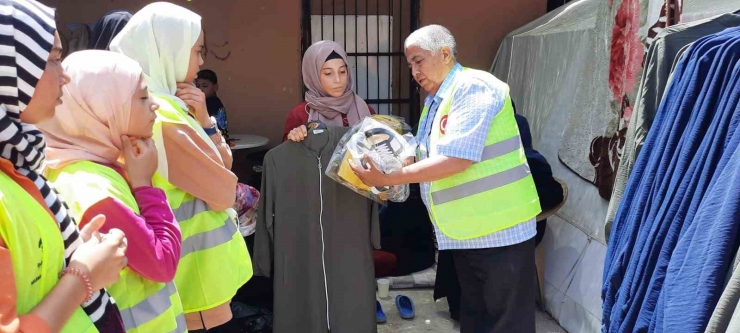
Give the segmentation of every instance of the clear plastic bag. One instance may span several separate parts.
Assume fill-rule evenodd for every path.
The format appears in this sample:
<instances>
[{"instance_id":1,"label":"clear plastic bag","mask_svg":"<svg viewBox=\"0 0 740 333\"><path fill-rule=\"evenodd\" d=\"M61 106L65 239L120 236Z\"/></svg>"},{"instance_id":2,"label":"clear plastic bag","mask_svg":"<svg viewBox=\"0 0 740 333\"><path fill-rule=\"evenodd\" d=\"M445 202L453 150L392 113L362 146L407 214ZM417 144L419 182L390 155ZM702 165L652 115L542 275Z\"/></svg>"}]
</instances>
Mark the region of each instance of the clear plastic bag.
<instances>
[{"instance_id":1,"label":"clear plastic bag","mask_svg":"<svg viewBox=\"0 0 740 333\"><path fill-rule=\"evenodd\" d=\"M403 202L409 197L409 184L378 188L367 186L355 175L350 166L350 160L356 165L368 167L363 159L366 154L381 171L387 174L400 170L404 166L404 162L415 155L415 146L408 142L414 137L410 135L402 135L404 127L411 128L406 124L397 118L390 123L394 128L387 125L389 117L384 115L380 122L374 117L367 117L350 129L340 140L334 152L325 172L327 176L357 193L375 201L382 203L388 200L395 202Z\"/></svg>"},{"instance_id":2,"label":"clear plastic bag","mask_svg":"<svg viewBox=\"0 0 740 333\"><path fill-rule=\"evenodd\" d=\"M405 122L404 118L396 116L390 115L374 115L370 117L377 121L378 121L394 130L400 134L404 135L412 132L412 127Z\"/></svg>"}]
</instances>

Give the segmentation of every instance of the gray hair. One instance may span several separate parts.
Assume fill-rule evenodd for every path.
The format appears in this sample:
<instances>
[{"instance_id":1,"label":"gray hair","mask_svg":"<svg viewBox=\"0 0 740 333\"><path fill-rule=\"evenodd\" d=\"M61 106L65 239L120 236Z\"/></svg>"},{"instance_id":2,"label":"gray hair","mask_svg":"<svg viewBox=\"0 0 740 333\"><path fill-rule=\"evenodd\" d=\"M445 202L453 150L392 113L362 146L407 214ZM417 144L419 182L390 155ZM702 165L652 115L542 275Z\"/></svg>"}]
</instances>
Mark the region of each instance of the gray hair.
<instances>
[{"instance_id":1,"label":"gray hair","mask_svg":"<svg viewBox=\"0 0 740 333\"><path fill-rule=\"evenodd\" d=\"M412 46L416 46L430 52L435 55L445 47L449 47L452 53L453 59L456 58L457 52L455 39L450 30L440 25L428 25L417 30L410 34L405 41L405 50Z\"/></svg>"}]
</instances>

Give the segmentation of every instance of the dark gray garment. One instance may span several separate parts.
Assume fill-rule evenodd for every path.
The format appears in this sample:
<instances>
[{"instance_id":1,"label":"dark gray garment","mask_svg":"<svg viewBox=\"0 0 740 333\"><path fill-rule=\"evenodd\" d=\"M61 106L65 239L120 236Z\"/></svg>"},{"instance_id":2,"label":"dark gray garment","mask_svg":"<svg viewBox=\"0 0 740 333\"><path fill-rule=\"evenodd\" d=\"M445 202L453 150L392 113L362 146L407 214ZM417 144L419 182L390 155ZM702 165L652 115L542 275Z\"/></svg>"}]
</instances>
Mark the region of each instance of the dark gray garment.
<instances>
[{"instance_id":1,"label":"dark gray garment","mask_svg":"<svg viewBox=\"0 0 740 333\"><path fill-rule=\"evenodd\" d=\"M263 162L262 190L256 229L253 265L257 275L274 276L274 333L317 333L328 332L325 282L328 289L328 313L332 333L365 333L376 332L375 311L375 286L372 250L380 247L380 231L376 204L327 177L324 172L336 145L348 128L333 127L320 134L310 134L302 143L286 142L268 152ZM322 261L322 228L323 224L323 242L326 253ZM326 276L321 262L325 263Z\"/></svg>"},{"instance_id":2,"label":"dark gray garment","mask_svg":"<svg viewBox=\"0 0 740 333\"><path fill-rule=\"evenodd\" d=\"M716 33L731 27L740 26L740 15L726 14L718 17L670 26L657 35L655 40L650 47L646 58L640 85L636 98L615 182L607 213L605 224L605 235L608 242L612 225L635 162L657 112L662 98L668 84L674 62L682 48L702 37Z\"/></svg>"},{"instance_id":3,"label":"dark gray garment","mask_svg":"<svg viewBox=\"0 0 740 333\"><path fill-rule=\"evenodd\" d=\"M705 331L707 333L740 333L740 270L737 269L739 256L736 253L732 274L719 300Z\"/></svg>"},{"instance_id":4,"label":"dark gray garment","mask_svg":"<svg viewBox=\"0 0 740 333\"><path fill-rule=\"evenodd\" d=\"M687 45L680 49L675 58L671 68L671 76L669 77L669 81L672 79L673 73L675 69L685 53L690 47L693 43Z\"/></svg>"}]
</instances>

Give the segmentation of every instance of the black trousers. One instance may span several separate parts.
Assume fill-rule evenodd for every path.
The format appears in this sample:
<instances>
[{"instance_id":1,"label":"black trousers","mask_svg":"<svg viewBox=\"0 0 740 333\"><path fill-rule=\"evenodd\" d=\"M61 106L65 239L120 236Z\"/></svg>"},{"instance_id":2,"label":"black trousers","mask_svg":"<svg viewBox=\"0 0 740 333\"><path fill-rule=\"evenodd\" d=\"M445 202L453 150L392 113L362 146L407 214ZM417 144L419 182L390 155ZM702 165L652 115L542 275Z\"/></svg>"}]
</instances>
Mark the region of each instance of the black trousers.
<instances>
[{"instance_id":1,"label":"black trousers","mask_svg":"<svg viewBox=\"0 0 740 333\"><path fill-rule=\"evenodd\" d=\"M534 255L535 243L534 238L522 243L505 247L471 250L451 250L461 289L460 315L461 333L535 333L535 299L537 291L536 286L535 259Z\"/></svg>"}]
</instances>

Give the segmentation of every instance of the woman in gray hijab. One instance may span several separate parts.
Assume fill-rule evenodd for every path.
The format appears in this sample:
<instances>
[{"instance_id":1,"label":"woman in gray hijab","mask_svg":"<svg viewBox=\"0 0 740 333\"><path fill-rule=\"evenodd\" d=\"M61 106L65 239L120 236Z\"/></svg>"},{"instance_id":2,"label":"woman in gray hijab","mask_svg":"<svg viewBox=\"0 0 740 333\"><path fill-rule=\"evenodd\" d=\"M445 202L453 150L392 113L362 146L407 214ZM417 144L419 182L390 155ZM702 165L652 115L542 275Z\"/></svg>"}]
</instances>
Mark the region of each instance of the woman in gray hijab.
<instances>
[{"instance_id":1,"label":"woman in gray hijab","mask_svg":"<svg viewBox=\"0 0 740 333\"><path fill-rule=\"evenodd\" d=\"M350 126L354 125L367 116L374 114L374 110L367 105L363 99L354 92L354 83L348 65L346 52L338 43L331 41L320 41L310 46L305 53L302 64L302 70L303 82L307 89L305 96L305 101L294 108L287 117L283 138L298 142L303 140L307 134L305 124L310 120L318 120L329 126Z\"/></svg>"}]
</instances>

